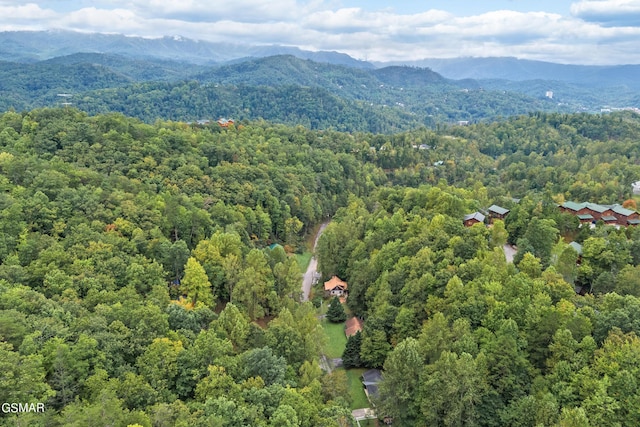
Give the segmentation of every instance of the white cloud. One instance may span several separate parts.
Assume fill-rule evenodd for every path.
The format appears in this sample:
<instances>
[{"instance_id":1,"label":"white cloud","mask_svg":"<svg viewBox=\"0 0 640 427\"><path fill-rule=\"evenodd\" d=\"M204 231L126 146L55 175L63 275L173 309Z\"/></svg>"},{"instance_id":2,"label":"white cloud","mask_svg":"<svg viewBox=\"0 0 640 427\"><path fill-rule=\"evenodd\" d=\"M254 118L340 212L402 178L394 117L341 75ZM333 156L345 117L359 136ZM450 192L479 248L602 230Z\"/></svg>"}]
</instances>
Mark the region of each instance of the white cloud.
<instances>
[{"instance_id":1,"label":"white cloud","mask_svg":"<svg viewBox=\"0 0 640 427\"><path fill-rule=\"evenodd\" d=\"M196 22L234 20L245 22L288 21L295 20L315 9L318 2L300 2L293 0L274 0L267 2L260 0L237 0L233 2L213 2L206 0L119 0L122 6L135 11L141 16L151 19L172 19Z\"/></svg>"},{"instance_id":2,"label":"white cloud","mask_svg":"<svg viewBox=\"0 0 640 427\"><path fill-rule=\"evenodd\" d=\"M412 15L398 15L387 11L381 12L369 12L359 8L343 8L336 10L326 10L317 12L308 16L303 20L305 27L319 30L351 32L373 30L371 31L393 32L393 29L399 28L406 29L416 28L427 25L434 25L452 18L453 16L447 12L442 11L432 10L423 13Z\"/></svg>"},{"instance_id":3,"label":"white cloud","mask_svg":"<svg viewBox=\"0 0 640 427\"><path fill-rule=\"evenodd\" d=\"M610 26L640 26L640 0L584 0L571 4L571 13L575 16L587 21L595 22Z\"/></svg>"},{"instance_id":4,"label":"white cloud","mask_svg":"<svg viewBox=\"0 0 640 427\"><path fill-rule=\"evenodd\" d=\"M49 22L57 18L58 14L54 11L50 9L44 9L34 3L28 3L24 4L12 5L7 2L4 3L0 2L0 21L1 25L10 24L29 24L36 25L42 22Z\"/></svg>"},{"instance_id":5,"label":"white cloud","mask_svg":"<svg viewBox=\"0 0 640 427\"><path fill-rule=\"evenodd\" d=\"M640 29L630 25L615 25L618 15L640 16L640 0L583 0L573 4L570 16L541 12L521 12L502 10L461 17L442 10L430 10L415 14L399 14L390 9L371 11L360 8L341 8L337 2L317 0L304 1L284 0L240 0L226 4L200 0L99 0L89 7L76 6L84 2L45 1L40 3L0 0L0 30L63 28L73 30L102 32L153 37L168 35L181 35L189 38L220 42L294 45L305 49L341 51L361 59L378 60L409 60L427 57L482 56L514 56L524 58L577 63L603 63L640 62L640 48L635 42L640 38Z\"/></svg>"},{"instance_id":6,"label":"white cloud","mask_svg":"<svg viewBox=\"0 0 640 427\"><path fill-rule=\"evenodd\" d=\"M138 17L131 11L123 9L119 9L107 10L90 7L71 12L65 15L59 22L61 27L66 28L83 31L91 31L109 33L114 33L137 34L142 35L148 30L148 23Z\"/></svg>"}]
</instances>

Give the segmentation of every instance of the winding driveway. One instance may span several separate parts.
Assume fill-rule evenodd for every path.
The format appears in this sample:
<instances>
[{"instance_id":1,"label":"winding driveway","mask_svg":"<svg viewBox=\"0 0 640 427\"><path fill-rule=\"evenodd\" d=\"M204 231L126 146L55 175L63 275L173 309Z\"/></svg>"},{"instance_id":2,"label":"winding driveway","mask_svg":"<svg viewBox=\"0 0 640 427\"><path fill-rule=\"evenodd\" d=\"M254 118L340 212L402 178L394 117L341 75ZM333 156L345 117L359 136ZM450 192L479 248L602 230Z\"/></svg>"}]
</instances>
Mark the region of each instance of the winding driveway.
<instances>
[{"instance_id":1,"label":"winding driveway","mask_svg":"<svg viewBox=\"0 0 640 427\"><path fill-rule=\"evenodd\" d=\"M314 254L311 259L308 267L306 272L304 273L302 283L302 301L308 301L311 288L313 284L314 277L317 271L317 260L315 256L315 250L320 236L328 224L328 222L324 222L326 223L321 224L315 237L313 248Z\"/></svg>"}]
</instances>

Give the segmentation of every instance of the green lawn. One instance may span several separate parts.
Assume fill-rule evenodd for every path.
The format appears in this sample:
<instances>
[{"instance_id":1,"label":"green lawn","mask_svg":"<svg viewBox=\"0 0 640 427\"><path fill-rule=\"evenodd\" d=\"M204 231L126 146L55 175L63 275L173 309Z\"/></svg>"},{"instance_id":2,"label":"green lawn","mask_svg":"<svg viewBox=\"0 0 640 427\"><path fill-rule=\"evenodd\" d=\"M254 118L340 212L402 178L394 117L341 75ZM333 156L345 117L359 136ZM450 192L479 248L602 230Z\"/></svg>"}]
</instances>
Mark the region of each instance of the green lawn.
<instances>
[{"instance_id":1,"label":"green lawn","mask_svg":"<svg viewBox=\"0 0 640 427\"><path fill-rule=\"evenodd\" d=\"M344 323L332 323L324 319L321 323L327 338L327 344L325 350L325 355L329 358L337 358L342 357L342 354L346 345L347 340L344 331Z\"/></svg>"},{"instance_id":2,"label":"green lawn","mask_svg":"<svg viewBox=\"0 0 640 427\"><path fill-rule=\"evenodd\" d=\"M303 252L305 253L295 255L299 266L302 273L305 273L309 265L310 261L312 257L312 253L310 252Z\"/></svg>"},{"instance_id":3,"label":"green lawn","mask_svg":"<svg viewBox=\"0 0 640 427\"><path fill-rule=\"evenodd\" d=\"M354 368L346 370L349 393L352 399L351 409L356 409L370 407L369 401L367 399L361 379L361 375L367 369L361 368Z\"/></svg>"},{"instance_id":4,"label":"green lawn","mask_svg":"<svg viewBox=\"0 0 640 427\"><path fill-rule=\"evenodd\" d=\"M345 347L347 339L344 333L344 323L332 323L324 319L321 323L327 338L327 344L325 348L325 355L329 358L336 358L341 357ZM355 368L346 370L348 389L352 400L351 409L365 408L370 406L365 393L361 380L361 375L367 369L361 368ZM361 422L362 427L368 425Z\"/></svg>"}]
</instances>

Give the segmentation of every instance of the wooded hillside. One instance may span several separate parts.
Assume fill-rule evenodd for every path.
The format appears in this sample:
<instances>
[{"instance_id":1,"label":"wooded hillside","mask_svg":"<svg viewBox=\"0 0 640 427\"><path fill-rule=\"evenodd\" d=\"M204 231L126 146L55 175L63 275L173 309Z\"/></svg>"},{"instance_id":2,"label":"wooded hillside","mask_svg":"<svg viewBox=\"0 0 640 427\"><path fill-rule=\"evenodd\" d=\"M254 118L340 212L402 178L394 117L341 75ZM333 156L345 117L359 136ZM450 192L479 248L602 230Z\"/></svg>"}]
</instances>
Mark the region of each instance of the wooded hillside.
<instances>
[{"instance_id":1,"label":"wooded hillside","mask_svg":"<svg viewBox=\"0 0 640 427\"><path fill-rule=\"evenodd\" d=\"M300 303L300 269L291 253L304 251L304 238L316 224L332 218L319 243L320 269L326 278L337 275L349 284L348 309L365 320L359 352L362 366L384 368L377 407L379 415L393 416L396 425L635 425L637 399L640 296L640 227L611 227L599 221L591 227L557 208L565 201L634 205L631 183L640 180L640 117L632 114L596 115L530 114L495 123L416 130L392 135L323 131L246 120L222 129L216 122L201 126L169 121L144 122L118 114L90 115L72 108L3 113L0 118L0 358L5 374L0 379L0 400L8 402L46 402L46 414L5 415L2 425L283 426L353 426L345 378L321 371L317 359L327 343L312 303ZM496 203L510 210L504 221L463 227L463 217ZM508 241L518 245L514 263L507 262L502 247ZM568 241L583 245L580 262ZM577 296L574 285L589 290Z\"/></svg>"}]
</instances>

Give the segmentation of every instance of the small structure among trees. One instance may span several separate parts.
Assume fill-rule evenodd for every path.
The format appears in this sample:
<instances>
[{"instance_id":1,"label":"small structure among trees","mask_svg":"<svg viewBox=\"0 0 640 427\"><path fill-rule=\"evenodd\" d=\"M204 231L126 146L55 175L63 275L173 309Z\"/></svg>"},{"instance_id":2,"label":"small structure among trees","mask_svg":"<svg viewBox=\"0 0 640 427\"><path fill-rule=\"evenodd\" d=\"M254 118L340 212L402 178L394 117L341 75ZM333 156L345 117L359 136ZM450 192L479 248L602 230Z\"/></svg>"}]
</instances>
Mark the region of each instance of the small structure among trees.
<instances>
[{"instance_id":1,"label":"small structure among trees","mask_svg":"<svg viewBox=\"0 0 640 427\"><path fill-rule=\"evenodd\" d=\"M348 284L336 276L334 275L330 280L325 282L324 285L325 294L328 296L344 296L347 292Z\"/></svg>"},{"instance_id":2,"label":"small structure among trees","mask_svg":"<svg viewBox=\"0 0 640 427\"><path fill-rule=\"evenodd\" d=\"M639 214L634 210L626 208L633 206L627 203L627 207L618 204L610 205L603 205L587 202L579 203L568 201L559 206L560 210L578 217L581 223L585 223L594 222L600 220L604 221L606 224L622 226L636 225L640 224Z\"/></svg>"},{"instance_id":3,"label":"small structure among trees","mask_svg":"<svg viewBox=\"0 0 640 427\"><path fill-rule=\"evenodd\" d=\"M345 334L347 338L352 336L361 331L362 331L363 325L363 321L360 319L356 317L352 317L345 322Z\"/></svg>"},{"instance_id":4,"label":"small structure among trees","mask_svg":"<svg viewBox=\"0 0 640 427\"><path fill-rule=\"evenodd\" d=\"M362 381L365 389L365 393L371 403L371 398L377 398L379 393L378 390L378 385L382 380L382 372L377 369L372 369L365 371L362 375Z\"/></svg>"},{"instance_id":5,"label":"small structure among trees","mask_svg":"<svg viewBox=\"0 0 640 427\"><path fill-rule=\"evenodd\" d=\"M494 205L496 204L492 205L488 208L488 212L491 219L491 221L498 219L500 220L504 220L507 215L509 214L510 210L496 205Z\"/></svg>"},{"instance_id":6,"label":"small structure among trees","mask_svg":"<svg viewBox=\"0 0 640 427\"><path fill-rule=\"evenodd\" d=\"M485 219L485 215L479 212L475 212L464 216L463 222L465 227L470 227L477 223L483 223Z\"/></svg>"}]
</instances>

